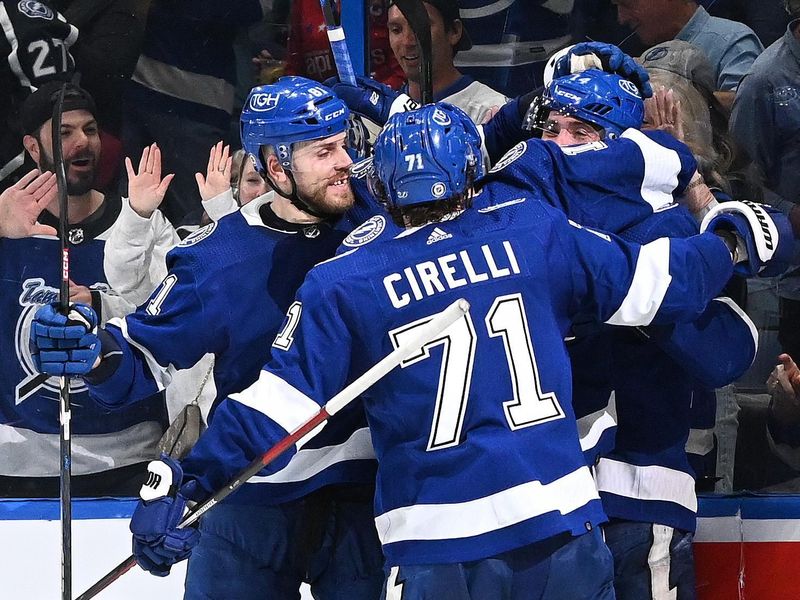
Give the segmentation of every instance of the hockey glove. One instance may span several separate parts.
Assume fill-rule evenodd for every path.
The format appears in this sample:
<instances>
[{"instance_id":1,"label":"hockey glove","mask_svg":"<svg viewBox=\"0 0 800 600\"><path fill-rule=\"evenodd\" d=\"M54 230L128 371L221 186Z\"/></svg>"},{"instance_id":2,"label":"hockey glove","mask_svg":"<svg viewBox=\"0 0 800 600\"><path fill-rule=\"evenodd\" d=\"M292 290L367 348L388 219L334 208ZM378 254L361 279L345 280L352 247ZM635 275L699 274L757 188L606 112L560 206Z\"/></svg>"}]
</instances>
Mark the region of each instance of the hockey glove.
<instances>
[{"instance_id":1,"label":"hockey glove","mask_svg":"<svg viewBox=\"0 0 800 600\"><path fill-rule=\"evenodd\" d=\"M101 350L101 344L96 334L98 321L95 311L89 306L81 304L71 304L67 315L60 314L58 303L44 305L38 309L31 324L30 335L30 346L33 359L38 370L43 373L51 375L83 375L91 370Z\"/></svg>"},{"instance_id":2,"label":"hockey glove","mask_svg":"<svg viewBox=\"0 0 800 600\"><path fill-rule=\"evenodd\" d=\"M700 232L711 231L724 237L733 235L735 239L732 250L735 274L746 277L774 277L784 272L789 266L793 252L793 236L791 226L786 216L766 205L745 201L731 201L721 203L709 211L701 223Z\"/></svg>"},{"instance_id":3,"label":"hockey glove","mask_svg":"<svg viewBox=\"0 0 800 600\"><path fill-rule=\"evenodd\" d=\"M419 108L419 104L406 94L398 92L387 86L369 78L357 77L357 87L341 82L336 78L328 79L325 83L352 111L381 126L387 122L390 116L398 112L405 112Z\"/></svg>"},{"instance_id":4,"label":"hockey glove","mask_svg":"<svg viewBox=\"0 0 800 600\"><path fill-rule=\"evenodd\" d=\"M133 534L133 553L138 564L145 570L156 576L167 576L173 564L188 558L200 538L200 532L194 527L178 528L186 507L185 491L188 486L181 487L183 476L182 468L178 462L163 453L160 460L149 462L147 480L140 489L140 500L133 514L130 524L130 529Z\"/></svg>"},{"instance_id":5,"label":"hockey glove","mask_svg":"<svg viewBox=\"0 0 800 600\"><path fill-rule=\"evenodd\" d=\"M639 89L644 99L653 95L648 72L632 58L623 52L615 45L597 42L583 42L574 45L561 55L555 55L553 65L553 79L580 72L589 68L598 68L618 75L633 82ZM550 81L545 81L546 86Z\"/></svg>"}]
</instances>

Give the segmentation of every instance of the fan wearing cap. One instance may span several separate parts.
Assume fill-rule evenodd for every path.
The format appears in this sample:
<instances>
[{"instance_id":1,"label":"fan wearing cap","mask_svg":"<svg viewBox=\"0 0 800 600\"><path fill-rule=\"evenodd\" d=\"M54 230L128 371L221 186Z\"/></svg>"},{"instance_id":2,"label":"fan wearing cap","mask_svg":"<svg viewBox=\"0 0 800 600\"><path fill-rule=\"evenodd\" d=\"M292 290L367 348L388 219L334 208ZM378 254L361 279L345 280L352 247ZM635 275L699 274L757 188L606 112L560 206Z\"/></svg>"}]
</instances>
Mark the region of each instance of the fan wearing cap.
<instances>
[{"instance_id":1,"label":"fan wearing cap","mask_svg":"<svg viewBox=\"0 0 800 600\"><path fill-rule=\"evenodd\" d=\"M54 234L58 224L59 204L52 192L32 236L19 239L0 238L0 255L4 256L0 274L0 309L4 316L0 340L0 354L5 358L0 369L0 433L3 444L3 460L0 464L0 497L59 497L59 458L58 377L41 380L34 365L35 357L26 339L36 309L58 298L60 276L59 243ZM129 313L136 307L111 291L103 265L106 252L106 240L119 219L122 201L118 195L104 195L91 187L101 148L92 97L79 87L67 83L61 132L66 166L69 218L67 233L70 252L70 279L70 300L90 303L102 322ZM99 408L90 398L85 384L71 384L73 449L72 454L73 494L77 496L134 495L167 421L161 393L146 397L142 403L116 411ZM20 113L25 133L22 144L42 172L53 171L52 114L61 83L47 83L27 98ZM35 191L46 191L47 179Z\"/></svg>"},{"instance_id":2,"label":"fan wearing cap","mask_svg":"<svg viewBox=\"0 0 800 600\"><path fill-rule=\"evenodd\" d=\"M453 64L457 52L471 48L472 42L459 16L459 0L426 0L424 4L431 24L432 64L432 86L434 101L445 101L462 109L477 123L483 123L491 108L501 106L509 100L501 93L461 73ZM421 100L420 72L421 58L416 38L401 10L391 0L388 15L389 43L408 81L402 90L417 102Z\"/></svg>"}]
</instances>

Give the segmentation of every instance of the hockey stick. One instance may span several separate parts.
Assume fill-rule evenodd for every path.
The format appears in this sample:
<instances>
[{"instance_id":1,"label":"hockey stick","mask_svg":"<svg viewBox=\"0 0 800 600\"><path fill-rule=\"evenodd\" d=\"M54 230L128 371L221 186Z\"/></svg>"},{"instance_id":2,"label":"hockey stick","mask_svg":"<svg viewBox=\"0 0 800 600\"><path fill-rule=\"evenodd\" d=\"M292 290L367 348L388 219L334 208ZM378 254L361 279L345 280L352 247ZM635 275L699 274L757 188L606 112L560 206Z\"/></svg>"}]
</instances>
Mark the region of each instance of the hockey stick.
<instances>
[{"instance_id":1,"label":"hockey stick","mask_svg":"<svg viewBox=\"0 0 800 600\"><path fill-rule=\"evenodd\" d=\"M420 58L420 80L421 104L429 104L433 102L432 78L432 53L431 26L427 11L422 0L394 0L394 3L403 14L416 37Z\"/></svg>"},{"instance_id":2,"label":"hockey stick","mask_svg":"<svg viewBox=\"0 0 800 600\"><path fill-rule=\"evenodd\" d=\"M226 497L238 489L250 478L260 472L263 468L333 415L338 412L406 359L417 352L452 324L465 315L469 309L469 303L463 299L459 299L431 319L428 323L421 327L417 335L406 344L398 347L333 397L311 418L277 443L265 453L252 462L223 488L188 513L177 527L182 528L192 524ZM135 557L131 555L82 594L75 600L90 600L129 570L136 564Z\"/></svg>"},{"instance_id":3,"label":"hockey stick","mask_svg":"<svg viewBox=\"0 0 800 600\"><path fill-rule=\"evenodd\" d=\"M71 523L72 519L71 502L71 451L70 422L71 418L69 377L62 375L60 379L60 400L59 407L60 429L59 433L60 451L60 509L62 540L62 600L72 600L72 586ZM62 84L53 109L52 122L52 140L54 163L56 174L59 202L59 233L61 260L61 277L59 291L59 306L61 311L65 316L69 311L69 253L68 230L68 200L65 163L63 153L61 130L62 116L66 84Z\"/></svg>"},{"instance_id":4,"label":"hockey stick","mask_svg":"<svg viewBox=\"0 0 800 600\"><path fill-rule=\"evenodd\" d=\"M320 0L327 31L327 35L329 40L333 56L341 82L354 86L358 85L357 84L355 75L345 36L344 30L337 20L334 14L333 5L334 0Z\"/></svg>"}]
</instances>

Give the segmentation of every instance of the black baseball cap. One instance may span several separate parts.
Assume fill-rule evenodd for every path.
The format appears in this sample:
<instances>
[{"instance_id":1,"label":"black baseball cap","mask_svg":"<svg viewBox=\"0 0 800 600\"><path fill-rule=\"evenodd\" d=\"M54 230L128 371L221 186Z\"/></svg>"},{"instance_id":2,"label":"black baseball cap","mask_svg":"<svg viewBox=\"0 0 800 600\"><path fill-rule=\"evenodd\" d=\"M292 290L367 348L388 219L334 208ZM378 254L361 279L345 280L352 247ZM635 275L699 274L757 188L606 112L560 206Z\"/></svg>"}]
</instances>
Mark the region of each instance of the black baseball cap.
<instances>
[{"instance_id":1,"label":"black baseball cap","mask_svg":"<svg viewBox=\"0 0 800 600\"><path fill-rule=\"evenodd\" d=\"M35 134L41 127L45 123L53 117L53 112L63 81L52 81L42 85L25 100L21 106L20 115L24 133L30 135ZM87 91L72 83L66 83L63 106L63 112L75 110L85 110L94 115L96 114L96 106L94 100Z\"/></svg>"},{"instance_id":2,"label":"black baseball cap","mask_svg":"<svg viewBox=\"0 0 800 600\"><path fill-rule=\"evenodd\" d=\"M455 47L455 51L462 51L469 50L472 46L472 42L463 21L460 16L460 8L458 0L424 0L424 2L433 6L438 10L446 22L457 20L461 21L462 25L462 35ZM390 0L389 6L395 4L395 0Z\"/></svg>"}]
</instances>

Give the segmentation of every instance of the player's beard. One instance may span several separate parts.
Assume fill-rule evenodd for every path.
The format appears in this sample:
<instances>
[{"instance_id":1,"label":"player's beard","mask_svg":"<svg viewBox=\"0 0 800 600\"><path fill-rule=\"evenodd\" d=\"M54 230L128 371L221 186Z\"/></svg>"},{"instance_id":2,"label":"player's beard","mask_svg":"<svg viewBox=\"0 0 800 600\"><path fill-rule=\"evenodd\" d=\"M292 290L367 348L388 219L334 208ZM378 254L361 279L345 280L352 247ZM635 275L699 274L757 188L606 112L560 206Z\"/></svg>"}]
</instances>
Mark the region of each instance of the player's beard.
<instances>
[{"instance_id":1,"label":"player's beard","mask_svg":"<svg viewBox=\"0 0 800 600\"><path fill-rule=\"evenodd\" d=\"M344 183L338 186L331 185L332 181L340 178L339 174L334 178L316 182L312 185L303 185L298 181L298 197L312 209L319 214L333 217L342 215L353 206L355 199L348 177Z\"/></svg>"},{"instance_id":2,"label":"player's beard","mask_svg":"<svg viewBox=\"0 0 800 600\"><path fill-rule=\"evenodd\" d=\"M71 196L80 196L85 194L91 190L95 179L98 156L90 150L86 150L69 159L65 159L65 166L67 189L67 194ZM43 148L40 153L40 170L45 171L56 172L54 160ZM71 171L70 168L71 161L87 160L91 168L84 171Z\"/></svg>"}]
</instances>

